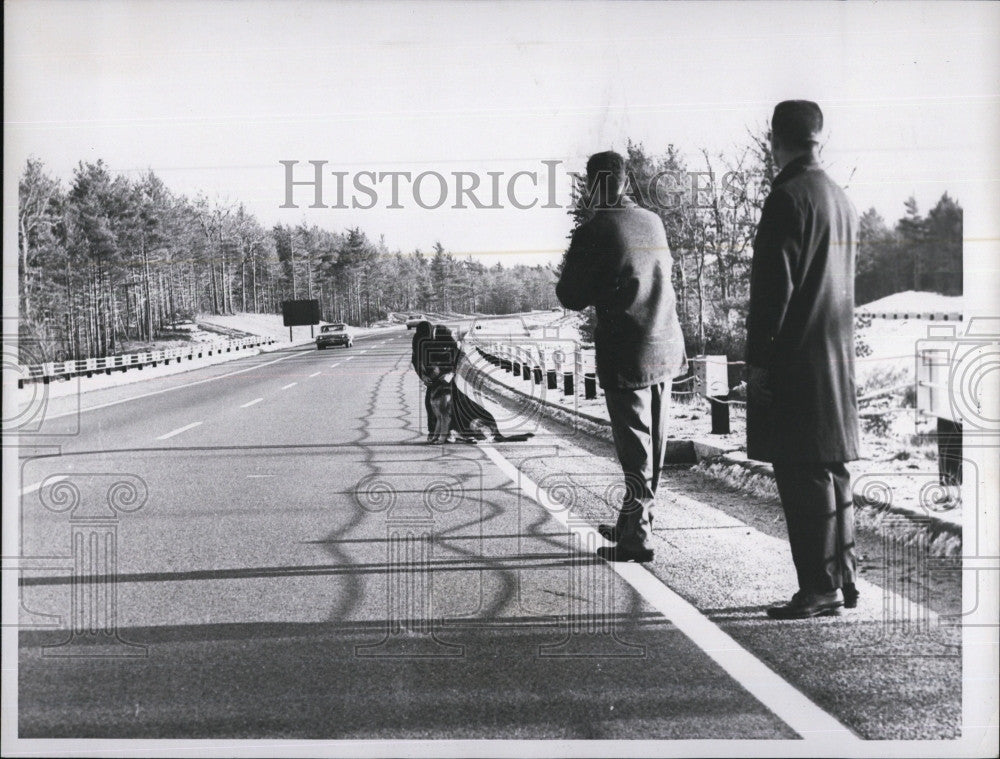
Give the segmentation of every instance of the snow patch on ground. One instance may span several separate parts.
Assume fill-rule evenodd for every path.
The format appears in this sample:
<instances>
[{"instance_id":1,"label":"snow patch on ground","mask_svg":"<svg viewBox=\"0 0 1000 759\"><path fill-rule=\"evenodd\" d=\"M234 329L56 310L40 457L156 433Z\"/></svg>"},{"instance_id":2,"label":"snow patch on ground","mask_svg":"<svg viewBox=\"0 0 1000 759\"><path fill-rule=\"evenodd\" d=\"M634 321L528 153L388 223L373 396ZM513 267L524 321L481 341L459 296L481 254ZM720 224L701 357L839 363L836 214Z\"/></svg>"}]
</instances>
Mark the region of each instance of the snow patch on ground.
<instances>
[{"instance_id":1,"label":"snow patch on ground","mask_svg":"<svg viewBox=\"0 0 1000 759\"><path fill-rule=\"evenodd\" d=\"M913 312L926 313L930 312L963 313L963 296L948 296L931 292L907 291L887 296L867 304L857 307L857 312L891 312L906 313Z\"/></svg>"}]
</instances>

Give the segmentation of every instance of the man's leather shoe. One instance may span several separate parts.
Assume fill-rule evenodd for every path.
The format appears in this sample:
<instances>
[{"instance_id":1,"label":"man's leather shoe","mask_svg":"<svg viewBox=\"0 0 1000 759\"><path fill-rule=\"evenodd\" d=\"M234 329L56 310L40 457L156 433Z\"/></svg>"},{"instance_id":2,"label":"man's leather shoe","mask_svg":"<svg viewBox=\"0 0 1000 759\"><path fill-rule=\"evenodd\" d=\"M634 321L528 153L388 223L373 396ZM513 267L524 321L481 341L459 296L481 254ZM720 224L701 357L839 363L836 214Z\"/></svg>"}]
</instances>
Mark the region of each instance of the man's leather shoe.
<instances>
[{"instance_id":1,"label":"man's leather shoe","mask_svg":"<svg viewBox=\"0 0 1000 759\"><path fill-rule=\"evenodd\" d=\"M839 589L826 593L810 593L799 591L794 595L789 603L771 607L767 611L768 616L774 619L802 619L825 615L834 614L839 607L843 606L843 600Z\"/></svg>"},{"instance_id":2,"label":"man's leather shoe","mask_svg":"<svg viewBox=\"0 0 1000 759\"><path fill-rule=\"evenodd\" d=\"M620 538L620 528L616 525L602 523L597 526L598 533L606 540L613 543L617 542ZM649 522L649 528L651 533L654 518L653 514L649 514L648 518Z\"/></svg>"},{"instance_id":3,"label":"man's leather shoe","mask_svg":"<svg viewBox=\"0 0 1000 759\"><path fill-rule=\"evenodd\" d=\"M621 562L634 561L642 563L652 561L654 556L653 550L645 547L644 545L623 545L619 544L614 546L605 546L597 548L597 555L604 560L614 562Z\"/></svg>"},{"instance_id":4,"label":"man's leather shoe","mask_svg":"<svg viewBox=\"0 0 1000 759\"><path fill-rule=\"evenodd\" d=\"M856 608L859 597L859 592L854 583L845 583L843 586L844 608L851 609Z\"/></svg>"}]
</instances>

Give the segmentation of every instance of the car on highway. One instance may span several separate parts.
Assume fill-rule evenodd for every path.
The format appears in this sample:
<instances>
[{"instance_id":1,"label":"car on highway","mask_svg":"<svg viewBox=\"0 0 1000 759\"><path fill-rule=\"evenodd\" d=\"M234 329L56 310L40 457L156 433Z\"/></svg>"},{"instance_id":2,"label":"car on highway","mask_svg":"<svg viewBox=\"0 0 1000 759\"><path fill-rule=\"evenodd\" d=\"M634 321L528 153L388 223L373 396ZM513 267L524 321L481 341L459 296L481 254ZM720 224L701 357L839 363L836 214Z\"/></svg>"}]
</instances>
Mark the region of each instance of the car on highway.
<instances>
[{"instance_id":1,"label":"car on highway","mask_svg":"<svg viewBox=\"0 0 1000 759\"><path fill-rule=\"evenodd\" d=\"M422 314L411 314L407 319L405 323L408 330L413 329L421 322L427 320L426 316Z\"/></svg>"},{"instance_id":2,"label":"car on highway","mask_svg":"<svg viewBox=\"0 0 1000 759\"><path fill-rule=\"evenodd\" d=\"M347 324L343 323L335 323L322 326L319 333L316 338L316 345L318 350L333 346L338 346L353 347L353 334Z\"/></svg>"}]
</instances>

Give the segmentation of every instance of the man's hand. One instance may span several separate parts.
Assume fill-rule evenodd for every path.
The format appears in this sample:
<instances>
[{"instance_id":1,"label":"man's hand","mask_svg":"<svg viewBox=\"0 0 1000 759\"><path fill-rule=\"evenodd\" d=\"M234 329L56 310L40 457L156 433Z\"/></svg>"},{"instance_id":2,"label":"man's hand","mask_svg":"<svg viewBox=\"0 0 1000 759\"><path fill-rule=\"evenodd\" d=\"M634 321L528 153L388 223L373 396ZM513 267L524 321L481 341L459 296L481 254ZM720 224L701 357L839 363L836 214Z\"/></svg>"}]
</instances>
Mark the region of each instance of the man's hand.
<instances>
[{"instance_id":1,"label":"man's hand","mask_svg":"<svg viewBox=\"0 0 1000 759\"><path fill-rule=\"evenodd\" d=\"M773 396L770 381L770 375L768 370L759 367L749 366L748 391L748 400L767 405L771 405L773 401Z\"/></svg>"}]
</instances>

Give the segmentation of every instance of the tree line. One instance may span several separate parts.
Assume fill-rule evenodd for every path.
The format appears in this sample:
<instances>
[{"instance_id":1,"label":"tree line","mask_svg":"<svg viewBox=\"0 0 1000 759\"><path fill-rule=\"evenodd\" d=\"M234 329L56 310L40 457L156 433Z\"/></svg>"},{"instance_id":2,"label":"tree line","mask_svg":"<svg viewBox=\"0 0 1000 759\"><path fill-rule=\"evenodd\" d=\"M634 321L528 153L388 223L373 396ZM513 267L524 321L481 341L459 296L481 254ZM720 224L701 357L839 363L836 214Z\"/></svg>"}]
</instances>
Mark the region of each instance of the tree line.
<instances>
[{"instance_id":1,"label":"tree line","mask_svg":"<svg viewBox=\"0 0 1000 759\"><path fill-rule=\"evenodd\" d=\"M151 171L131 177L112 173L102 161L78 164L67 187L48 173L40 159L28 159L19 182L19 322L24 344L42 344L64 357L80 358L123 353L154 341L166 325L204 313L278 313L283 299L316 298L326 319L366 326L395 312L418 311L499 314L555 307L555 272L547 266L487 266L471 257L457 258L439 242L429 252L391 250L382 236L374 239L359 227L335 232L308 224L264 226L239 202L212 202L202 195L191 198L174 193ZM689 352L743 355L752 244L763 203L776 173L766 138L749 132L745 146L726 156L702 150L690 160L673 144L657 155L630 141L626 155L630 197L662 218L674 259L673 280ZM929 290L951 295L962 293L962 208L946 193L924 217L911 197L905 204L905 214L891 229L873 208L861 214L855 301L860 305L901 290ZM571 214L574 228L592 213L583 201L583 179L578 177ZM584 336L592 335L593 313L584 320Z\"/></svg>"},{"instance_id":2,"label":"tree line","mask_svg":"<svg viewBox=\"0 0 1000 759\"><path fill-rule=\"evenodd\" d=\"M169 324L201 314L278 313L283 299L318 298L325 319L364 325L386 318L392 312L421 311L499 314L555 306L551 269L540 266L486 266L470 257L460 260L438 243L430 253L391 251L383 238L372 239L360 228L332 232L310 224L264 226L241 203L211 202L204 196L190 198L174 193L151 171L132 177L112 173L102 161L78 164L67 187L48 173L40 159L28 159L19 182L19 322L23 345L42 343L60 357L82 358L126 352L156 339Z\"/></svg>"},{"instance_id":3,"label":"tree line","mask_svg":"<svg viewBox=\"0 0 1000 759\"><path fill-rule=\"evenodd\" d=\"M963 290L963 212L961 207L946 191L925 216L920 213L916 200L911 197L904 203L905 213L891 229L873 207L860 216L859 251L856 266L856 301L860 306L894 293L908 290L936 292L947 295L961 295Z\"/></svg>"}]
</instances>

